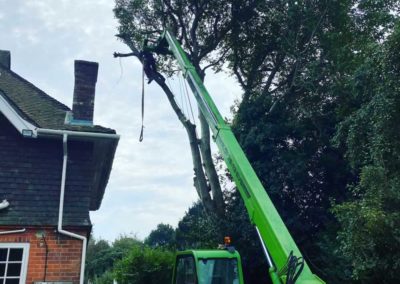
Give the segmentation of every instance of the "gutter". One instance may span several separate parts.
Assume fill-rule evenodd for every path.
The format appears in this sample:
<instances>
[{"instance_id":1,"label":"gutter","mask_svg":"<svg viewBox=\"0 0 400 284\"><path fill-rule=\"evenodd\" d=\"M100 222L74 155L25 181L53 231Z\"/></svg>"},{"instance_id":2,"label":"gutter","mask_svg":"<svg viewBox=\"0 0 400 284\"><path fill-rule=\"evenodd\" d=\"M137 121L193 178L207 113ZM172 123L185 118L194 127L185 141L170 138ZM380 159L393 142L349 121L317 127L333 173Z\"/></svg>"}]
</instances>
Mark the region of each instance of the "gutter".
<instances>
[{"instance_id":1,"label":"gutter","mask_svg":"<svg viewBox=\"0 0 400 284\"><path fill-rule=\"evenodd\" d=\"M94 132L82 132L78 131L62 130L58 130L42 128L37 128L36 131L37 135L46 136L55 136L62 135L62 136L66 135L76 137L97 138L104 138L115 139L119 140L120 136L121 135L115 134L100 133Z\"/></svg>"},{"instance_id":2,"label":"gutter","mask_svg":"<svg viewBox=\"0 0 400 284\"><path fill-rule=\"evenodd\" d=\"M68 134L68 135L76 137L84 137L103 138L118 139L121 137L116 134L112 134L91 132L87 132L64 130L58 130L42 128L39 128L34 125L21 117L18 113L10 104L2 94L0 89L0 110L16 129L25 137L33 138L37 138L38 135L49 136Z\"/></svg>"},{"instance_id":3,"label":"gutter","mask_svg":"<svg viewBox=\"0 0 400 284\"><path fill-rule=\"evenodd\" d=\"M84 284L85 261L86 259L87 237L79 235L62 229L63 216L64 198L65 192L66 174L68 154L67 143L68 138L68 134L64 132L63 137L63 165L62 169L61 188L60 196L59 213L58 224L57 231L61 234L77 239L82 240L82 254L81 258L80 279L80 284Z\"/></svg>"},{"instance_id":4,"label":"gutter","mask_svg":"<svg viewBox=\"0 0 400 284\"><path fill-rule=\"evenodd\" d=\"M0 235L12 234L21 233L22 233L26 231L26 228L22 228L24 229L11 230L7 231L0 231ZM0 204L0 210L7 208L10 204L9 203L7 200L3 200Z\"/></svg>"},{"instance_id":5,"label":"gutter","mask_svg":"<svg viewBox=\"0 0 400 284\"><path fill-rule=\"evenodd\" d=\"M0 231L0 235L12 234L21 233L25 232L26 230L26 228L22 228L24 229L13 230L7 231Z\"/></svg>"}]
</instances>

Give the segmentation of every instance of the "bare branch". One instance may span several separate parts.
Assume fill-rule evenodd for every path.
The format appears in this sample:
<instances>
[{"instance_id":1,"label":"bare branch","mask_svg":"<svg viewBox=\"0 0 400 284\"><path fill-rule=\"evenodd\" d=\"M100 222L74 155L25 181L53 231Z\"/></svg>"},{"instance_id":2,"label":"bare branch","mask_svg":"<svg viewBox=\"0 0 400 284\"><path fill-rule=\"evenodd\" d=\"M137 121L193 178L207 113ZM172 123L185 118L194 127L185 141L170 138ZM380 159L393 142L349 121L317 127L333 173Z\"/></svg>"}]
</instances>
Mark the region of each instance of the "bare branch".
<instances>
[{"instance_id":1,"label":"bare branch","mask_svg":"<svg viewBox=\"0 0 400 284\"><path fill-rule=\"evenodd\" d=\"M134 56L138 57L139 55L133 52L131 53L122 53L114 52L113 54L114 58L121 57L127 57Z\"/></svg>"},{"instance_id":2,"label":"bare branch","mask_svg":"<svg viewBox=\"0 0 400 284\"><path fill-rule=\"evenodd\" d=\"M207 69L214 66L218 65L225 57L229 50L228 48L223 51L221 56L215 61L214 61L202 68L201 72L205 74L206 69Z\"/></svg>"},{"instance_id":3,"label":"bare branch","mask_svg":"<svg viewBox=\"0 0 400 284\"><path fill-rule=\"evenodd\" d=\"M268 92L277 72L278 72L283 63L285 57L282 55L277 55L277 59L274 67L270 73L268 77L267 81L264 86L263 89L262 93L265 94Z\"/></svg>"}]
</instances>

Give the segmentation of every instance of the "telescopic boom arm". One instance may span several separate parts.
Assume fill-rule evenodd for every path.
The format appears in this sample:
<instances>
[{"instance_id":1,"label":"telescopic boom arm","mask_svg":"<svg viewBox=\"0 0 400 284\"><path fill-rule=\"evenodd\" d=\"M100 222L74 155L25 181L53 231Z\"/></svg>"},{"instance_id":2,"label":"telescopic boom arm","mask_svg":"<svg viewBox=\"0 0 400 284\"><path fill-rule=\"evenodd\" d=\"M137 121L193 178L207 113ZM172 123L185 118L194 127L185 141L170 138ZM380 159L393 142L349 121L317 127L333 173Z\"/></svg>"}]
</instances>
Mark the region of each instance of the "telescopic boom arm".
<instances>
[{"instance_id":1,"label":"telescopic boom arm","mask_svg":"<svg viewBox=\"0 0 400 284\"><path fill-rule=\"evenodd\" d=\"M214 103L191 62L175 37L168 30L163 33L158 45L167 44L170 51L176 59L196 99L202 113L206 119L213 134L213 138L217 145L223 157L244 202L251 221L255 226L261 240L263 248L270 266L269 273L273 282L277 284L287 283L316 284L326 283L312 273L306 262L297 262L302 259L302 255L261 183L229 126L225 122Z\"/></svg>"}]
</instances>

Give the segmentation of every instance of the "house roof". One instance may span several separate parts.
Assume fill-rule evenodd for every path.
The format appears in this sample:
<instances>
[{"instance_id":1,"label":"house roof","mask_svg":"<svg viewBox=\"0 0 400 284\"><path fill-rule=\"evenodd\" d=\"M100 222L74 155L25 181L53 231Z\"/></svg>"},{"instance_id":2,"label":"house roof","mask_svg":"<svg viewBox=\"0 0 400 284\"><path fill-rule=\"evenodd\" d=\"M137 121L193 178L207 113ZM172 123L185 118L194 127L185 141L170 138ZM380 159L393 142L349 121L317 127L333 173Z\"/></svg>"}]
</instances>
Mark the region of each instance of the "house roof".
<instances>
[{"instance_id":1,"label":"house roof","mask_svg":"<svg viewBox=\"0 0 400 284\"><path fill-rule=\"evenodd\" d=\"M67 112L72 111L68 107L53 98L11 70L5 67L0 64L0 88L1 94L18 113L22 118L30 122L38 128L43 128L59 130L66 130L88 132L116 134L115 130L96 125L94 126L76 125L64 124Z\"/></svg>"},{"instance_id":2,"label":"house roof","mask_svg":"<svg viewBox=\"0 0 400 284\"><path fill-rule=\"evenodd\" d=\"M89 133L87 137L80 135L79 140L91 140L94 145L94 156L96 157L94 178L92 182L91 191L90 210L97 210L100 206L110 174L116 149L118 142L118 136L115 140L115 130L97 125L77 125L65 124L65 120L67 113L71 111L68 107L53 98L5 66L0 64L0 98L4 98L20 118L34 125L37 129L66 130L82 134ZM89 135L95 133L113 136L114 139L90 137Z\"/></svg>"}]
</instances>

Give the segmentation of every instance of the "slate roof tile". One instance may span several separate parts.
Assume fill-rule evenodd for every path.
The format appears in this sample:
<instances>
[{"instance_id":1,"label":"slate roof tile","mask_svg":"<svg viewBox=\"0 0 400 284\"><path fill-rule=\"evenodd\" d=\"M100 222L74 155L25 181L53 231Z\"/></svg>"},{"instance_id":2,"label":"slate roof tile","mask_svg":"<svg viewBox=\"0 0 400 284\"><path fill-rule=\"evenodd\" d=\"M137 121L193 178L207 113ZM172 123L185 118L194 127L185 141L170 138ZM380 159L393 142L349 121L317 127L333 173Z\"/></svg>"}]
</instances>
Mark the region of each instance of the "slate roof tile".
<instances>
[{"instance_id":1,"label":"slate roof tile","mask_svg":"<svg viewBox=\"0 0 400 284\"><path fill-rule=\"evenodd\" d=\"M96 125L92 126L69 125L64 123L65 121L66 113L71 109L53 98L11 70L6 68L0 64L0 93L13 107L19 114L22 117L36 126L42 128L88 132L107 133L114 134L115 130Z\"/></svg>"}]
</instances>

